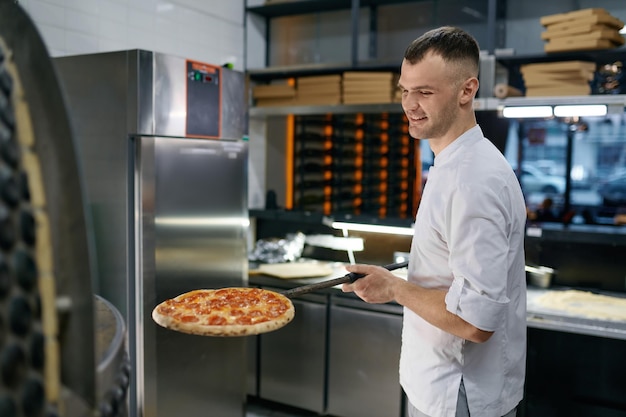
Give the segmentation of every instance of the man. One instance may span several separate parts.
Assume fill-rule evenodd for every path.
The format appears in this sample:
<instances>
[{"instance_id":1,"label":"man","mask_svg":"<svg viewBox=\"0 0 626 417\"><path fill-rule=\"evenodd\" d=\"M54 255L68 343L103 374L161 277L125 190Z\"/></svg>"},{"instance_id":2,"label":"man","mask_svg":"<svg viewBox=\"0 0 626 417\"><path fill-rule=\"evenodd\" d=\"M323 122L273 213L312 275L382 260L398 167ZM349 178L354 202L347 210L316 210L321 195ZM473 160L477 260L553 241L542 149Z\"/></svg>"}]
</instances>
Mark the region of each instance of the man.
<instances>
[{"instance_id":1,"label":"man","mask_svg":"<svg viewBox=\"0 0 626 417\"><path fill-rule=\"evenodd\" d=\"M407 281L378 266L366 265L347 266L348 271L367 275L353 284L344 284L343 291L352 291L369 303L396 302L404 306L403 340L400 363L400 382L410 402L410 416L449 417L457 416L488 417L515 416L517 406L523 397L526 351L526 303L524 241L526 207L519 183L509 164L493 144L485 138L475 119L473 100L478 89L479 48L477 42L467 33L458 28L444 27L427 32L410 44L405 53L399 80L403 109L408 119L410 133L414 138L427 139L435 157L416 217Z\"/></svg>"}]
</instances>

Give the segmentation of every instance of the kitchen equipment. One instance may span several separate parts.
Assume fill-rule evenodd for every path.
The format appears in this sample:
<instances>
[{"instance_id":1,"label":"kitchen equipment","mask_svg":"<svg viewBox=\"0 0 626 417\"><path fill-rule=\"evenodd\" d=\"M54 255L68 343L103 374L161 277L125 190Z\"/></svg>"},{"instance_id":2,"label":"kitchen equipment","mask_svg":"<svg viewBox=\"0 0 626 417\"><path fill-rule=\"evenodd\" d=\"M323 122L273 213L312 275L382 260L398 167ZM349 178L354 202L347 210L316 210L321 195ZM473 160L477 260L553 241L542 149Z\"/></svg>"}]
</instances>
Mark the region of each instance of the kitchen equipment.
<instances>
[{"instance_id":1,"label":"kitchen equipment","mask_svg":"<svg viewBox=\"0 0 626 417\"><path fill-rule=\"evenodd\" d=\"M551 268L544 266L538 266L538 267L526 265L525 269L528 281L529 284L543 288L548 288L551 284L552 280L555 270Z\"/></svg>"},{"instance_id":2,"label":"kitchen equipment","mask_svg":"<svg viewBox=\"0 0 626 417\"><path fill-rule=\"evenodd\" d=\"M96 276L92 225L87 210L81 170L76 158L75 137L54 68L45 46L33 23L17 2L0 1L0 186L0 243L0 353L3 379L0 383L0 416L60 415L64 417L98 415L111 417L124 416L129 369L125 354L126 342L125 326L118 312L104 300L93 297L92 284Z\"/></svg>"},{"instance_id":3,"label":"kitchen equipment","mask_svg":"<svg viewBox=\"0 0 626 417\"><path fill-rule=\"evenodd\" d=\"M349 417L401 417L403 393L398 378L398 364L400 356L402 333L403 307L397 303L370 304L356 298L353 294L335 292L330 297L330 306L328 314L333 318L328 322L327 401L326 415ZM349 391L343 388L350 385Z\"/></svg>"},{"instance_id":4,"label":"kitchen equipment","mask_svg":"<svg viewBox=\"0 0 626 417\"><path fill-rule=\"evenodd\" d=\"M364 277L366 275L354 273L348 273L342 277L311 284L298 287L281 292L284 295L291 298L321 289L327 288L349 282L353 282L360 278ZM385 265L384 268L391 271L409 266L407 261L402 262Z\"/></svg>"},{"instance_id":5,"label":"kitchen equipment","mask_svg":"<svg viewBox=\"0 0 626 417\"><path fill-rule=\"evenodd\" d=\"M141 50L129 50L54 58L76 130L78 157L87 191L87 204L94 224L99 278L94 283L95 292L112 303L127 322L129 353L132 369L129 397L130 417L157 417L213 415L223 417L242 417L245 407L245 338L197 338L159 328L149 316L157 302L197 288L212 288L247 285L247 167L248 145L243 139L246 127L245 81L243 73L171 55Z\"/></svg>"}]
</instances>

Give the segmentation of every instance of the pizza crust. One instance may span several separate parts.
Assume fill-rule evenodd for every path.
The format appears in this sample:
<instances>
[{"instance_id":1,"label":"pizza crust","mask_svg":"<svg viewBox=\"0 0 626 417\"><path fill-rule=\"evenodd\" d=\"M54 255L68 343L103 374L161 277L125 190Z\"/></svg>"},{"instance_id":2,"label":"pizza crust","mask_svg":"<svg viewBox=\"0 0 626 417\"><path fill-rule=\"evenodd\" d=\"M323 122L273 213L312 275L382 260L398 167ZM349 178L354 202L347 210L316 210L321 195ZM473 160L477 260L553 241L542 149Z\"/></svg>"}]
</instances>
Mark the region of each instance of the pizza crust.
<instances>
[{"instance_id":1,"label":"pizza crust","mask_svg":"<svg viewBox=\"0 0 626 417\"><path fill-rule=\"evenodd\" d=\"M245 287L241 288L230 288L195 290L180 295L172 299L163 301L152 310L152 318L159 325L168 329L194 335L209 336L240 336L255 335L276 330L286 325L294 318L295 310L292 301L283 295L275 292L261 289ZM182 301L191 296L200 296L207 301L215 300L215 294L222 290L235 291L241 294L252 294L263 293L274 298L281 303L285 310L279 315L257 323L247 324L233 324L211 325L203 322L211 314L230 316L229 311L235 309L246 310L267 311L267 305L258 304L246 306L239 305L235 306L227 306L225 310L209 311L204 315L198 311L202 306L194 310L169 310L174 314L167 314L168 308L174 303ZM184 321L175 317L175 314L194 315L199 321L190 322Z\"/></svg>"}]
</instances>

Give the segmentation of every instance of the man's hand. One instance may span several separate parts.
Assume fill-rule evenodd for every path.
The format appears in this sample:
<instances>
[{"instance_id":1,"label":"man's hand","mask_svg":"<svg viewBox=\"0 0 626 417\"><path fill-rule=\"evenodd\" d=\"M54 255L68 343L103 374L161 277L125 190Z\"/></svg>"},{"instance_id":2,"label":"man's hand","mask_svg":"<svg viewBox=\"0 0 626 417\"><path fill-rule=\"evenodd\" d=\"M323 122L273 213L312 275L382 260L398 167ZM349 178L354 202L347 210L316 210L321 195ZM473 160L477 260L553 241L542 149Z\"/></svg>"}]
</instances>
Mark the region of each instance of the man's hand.
<instances>
[{"instance_id":1,"label":"man's hand","mask_svg":"<svg viewBox=\"0 0 626 417\"><path fill-rule=\"evenodd\" d=\"M346 267L347 271L366 275L364 277L357 280L353 283L342 284L342 292L355 292L360 298L369 303L386 303L395 300L394 292L398 281L405 281L401 278L396 276L386 269L380 266L368 265L350 265Z\"/></svg>"}]
</instances>

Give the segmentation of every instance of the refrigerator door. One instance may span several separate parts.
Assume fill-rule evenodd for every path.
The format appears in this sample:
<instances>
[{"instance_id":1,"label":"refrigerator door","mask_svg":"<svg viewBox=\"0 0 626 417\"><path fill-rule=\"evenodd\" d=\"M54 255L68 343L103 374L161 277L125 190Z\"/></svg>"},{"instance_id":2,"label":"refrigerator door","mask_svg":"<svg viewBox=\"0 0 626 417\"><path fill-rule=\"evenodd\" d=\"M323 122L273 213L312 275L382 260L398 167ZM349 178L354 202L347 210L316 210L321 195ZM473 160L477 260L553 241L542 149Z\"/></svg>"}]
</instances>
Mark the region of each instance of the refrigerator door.
<instances>
[{"instance_id":1,"label":"refrigerator door","mask_svg":"<svg viewBox=\"0 0 626 417\"><path fill-rule=\"evenodd\" d=\"M246 344L243 338L217 338L188 335L161 328L151 320L151 310L161 301L194 289L247 285L247 260L246 235L249 222L247 208L247 142L239 141L140 136L135 138L135 183L136 255L135 310L137 326L136 343L138 389L137 394L137 415L146 417L199 416L242 417L245 409Z\"/></svg>"}]
</instances>

